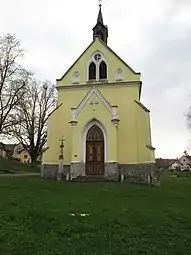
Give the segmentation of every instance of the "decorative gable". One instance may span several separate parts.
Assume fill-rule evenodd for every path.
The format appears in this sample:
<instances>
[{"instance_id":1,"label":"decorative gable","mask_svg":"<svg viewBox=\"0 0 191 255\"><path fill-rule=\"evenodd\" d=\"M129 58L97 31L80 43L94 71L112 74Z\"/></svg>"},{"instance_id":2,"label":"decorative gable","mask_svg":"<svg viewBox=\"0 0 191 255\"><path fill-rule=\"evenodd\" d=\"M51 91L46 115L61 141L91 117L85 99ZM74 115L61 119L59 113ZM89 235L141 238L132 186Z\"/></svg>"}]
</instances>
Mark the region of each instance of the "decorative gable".
<instances>
[{"instance_id":1,"label":"decorative gable","mask_svg":"<svg viewBox=\"0 0 191 255\"><path fill-rule=\"evenodd\" d=\"M110 113L111 115L112 122L116 122L114 121L119 120L117 112L117 106L111 106L110 104L105 98L102 94L97 88L98 87L93 86L88 92L86 95L77 107L78 108L72 108L72 114L73 118L71 122L77 122L77 118L79 114L85 106L88 101L92 96L96 95L106 108ZM95 100L91 102L91 104L95 104L97 103Z\"/></svg>"},{"instance_id":2,"label":"decorative gable","mask_svg":"<svg viewBox=\"0 0 191 255\"><path fill-rule=\"evenodd\" d=\"M131 82L136 81L140 82L140 73L135 72L132 68L128 65L110 48L106 44L96 37L95 39L86 49L68 70L60 79L57 79L57 83L58 87L67 85L67 86L71 85L72 86L71 82L71 78L77 69L80 76L80 82L79 79L76 83L77 77L73 77L74 83L84 84L91 83L89 82L95 80L96 84L98 82L103 82L103 80L107 80L108 83L114 83L118 80L123 80L123 82ZM102 62L107 65L102 69L105 70L102 76L98 70L97 72L98 68L96 68L96 73L90 79L89 74L89 66L91 62L95 64L100 62L98 66L99 68Z\"/></svg>"}]
</instances>

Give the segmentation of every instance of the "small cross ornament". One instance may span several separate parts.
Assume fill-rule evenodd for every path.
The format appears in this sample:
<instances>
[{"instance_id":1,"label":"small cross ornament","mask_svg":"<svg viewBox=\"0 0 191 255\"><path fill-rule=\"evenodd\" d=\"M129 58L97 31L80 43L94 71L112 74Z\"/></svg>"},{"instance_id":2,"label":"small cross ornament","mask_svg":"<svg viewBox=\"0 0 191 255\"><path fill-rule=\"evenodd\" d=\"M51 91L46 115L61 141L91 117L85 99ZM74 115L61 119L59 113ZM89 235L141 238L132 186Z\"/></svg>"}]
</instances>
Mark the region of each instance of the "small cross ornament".
<instances>
[{"instance_id":1,"label":"small cross ornament","mask_svg":"<svg viewBox=\"0 0 191 255\"><path fill-rule=\"evenodd\" d=\"M60 143L60 155L63 155L64 144L65 138L64 140L63 135L60 141L59 139Z\"/></svg>"},{"instance_id":2,"label":"small cross ornament","mask_svg":"<svg viewBox=\"0 0 191 255\"><path fill-rule=\"evenodd\" d=\"M65 139L64 140L63 135L60 141L59 139L60 143L60 147L63 148L64 147L64 143Z\"/></svg>"},{"instance_id":3,"label":"small cross ornament","mask_svg":"<svg viewBox=\"0 0 191 255\"><path fill-rule=\"evenodd\" d=\"M90 103L91 106L93 106L93 110L95 111L96 104L97 105L100 103L94 99L96 98L93 98L93 99Z\"/></svg>"}]
</instances>

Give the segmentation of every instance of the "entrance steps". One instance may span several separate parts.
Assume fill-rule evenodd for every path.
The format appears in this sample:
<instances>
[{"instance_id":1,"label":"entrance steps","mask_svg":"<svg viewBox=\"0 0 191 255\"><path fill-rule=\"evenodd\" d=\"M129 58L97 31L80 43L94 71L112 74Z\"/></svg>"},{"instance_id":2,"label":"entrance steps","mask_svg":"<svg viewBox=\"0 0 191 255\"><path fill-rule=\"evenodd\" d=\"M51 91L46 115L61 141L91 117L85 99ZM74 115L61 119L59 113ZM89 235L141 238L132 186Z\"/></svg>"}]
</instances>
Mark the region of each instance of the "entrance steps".
<instances>
[{"instance_id":1,"label":"entrance steps","mask_svg":"<svg viewBox=\"0 0 191 255\"><path fill-rule=\"evenodd\" d=\"M119 180L114 179L110 179L104 176L89 175L87 176L79 176L71 180L71 182L116 182Z\"/></svg>"}]
</instances>

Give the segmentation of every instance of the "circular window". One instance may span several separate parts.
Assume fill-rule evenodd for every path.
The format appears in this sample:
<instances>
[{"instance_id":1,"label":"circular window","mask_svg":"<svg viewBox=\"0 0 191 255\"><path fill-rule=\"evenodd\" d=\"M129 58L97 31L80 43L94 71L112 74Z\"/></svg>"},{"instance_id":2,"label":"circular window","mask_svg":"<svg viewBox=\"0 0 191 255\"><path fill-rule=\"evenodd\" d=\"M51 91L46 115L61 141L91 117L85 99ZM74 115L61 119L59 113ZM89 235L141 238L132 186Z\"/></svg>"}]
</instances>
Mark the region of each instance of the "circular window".
<instances>
[{"instance_id":1,"label":"circular window","mask_svg":"<svg viewBox=\"0 0 191 255\"><path fill-rule=\"evenodd\" d=\"M101 55L102 54L99 53L95 54L94 58L97 62L98 61L101 59Z\"/></svg>"}]
</instances>

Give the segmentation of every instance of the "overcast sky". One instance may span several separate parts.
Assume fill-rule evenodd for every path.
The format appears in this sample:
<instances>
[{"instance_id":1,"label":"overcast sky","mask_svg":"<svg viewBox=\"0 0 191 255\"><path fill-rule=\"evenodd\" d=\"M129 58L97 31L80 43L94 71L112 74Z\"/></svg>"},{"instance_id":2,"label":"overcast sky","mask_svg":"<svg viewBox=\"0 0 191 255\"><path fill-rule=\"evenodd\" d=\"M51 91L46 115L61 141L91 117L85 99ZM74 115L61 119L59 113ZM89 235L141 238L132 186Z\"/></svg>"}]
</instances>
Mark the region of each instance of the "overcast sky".
<instances>
[{"instance_id":1,"label":"overcast sky","mask_svg":"<svg viewBox=\"0 0 191 255\"><path fill-rule=\"evenodd\" d=\"M109 27L109 46L127 62L134 70L142 73L143 88L142 93L142 101L151 111L152 137L157 157L174 157L181 156L182 152L189 147L189 139L191 135L188 131L184 114L191 103L191 0L103 0L103 13L104 23ZM23 62L25 66L35 71L40 79L49 79L53 82L63 74L92 41L92 29L96 22L98 11L98 2L94 0L31 0L6 0L1 3L0 28L0 34L13 33L21 40L22 45L27 51Z\"/></svg>"}]
</instances>

